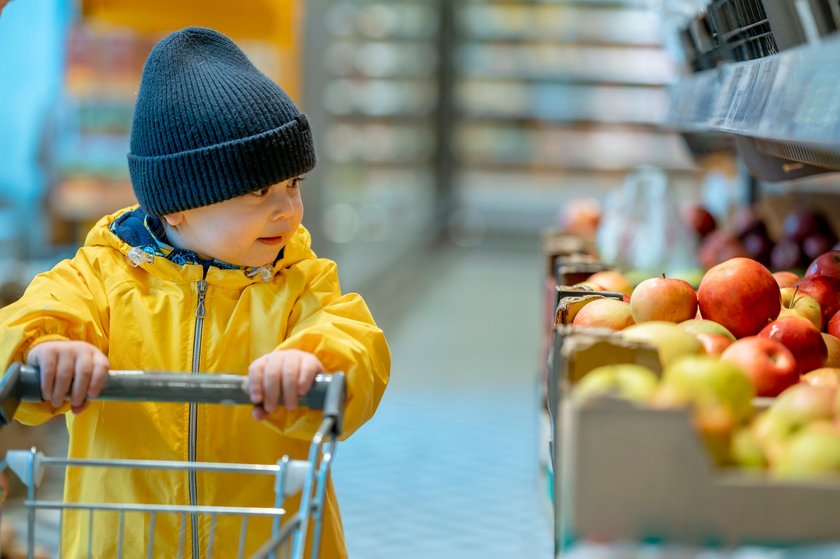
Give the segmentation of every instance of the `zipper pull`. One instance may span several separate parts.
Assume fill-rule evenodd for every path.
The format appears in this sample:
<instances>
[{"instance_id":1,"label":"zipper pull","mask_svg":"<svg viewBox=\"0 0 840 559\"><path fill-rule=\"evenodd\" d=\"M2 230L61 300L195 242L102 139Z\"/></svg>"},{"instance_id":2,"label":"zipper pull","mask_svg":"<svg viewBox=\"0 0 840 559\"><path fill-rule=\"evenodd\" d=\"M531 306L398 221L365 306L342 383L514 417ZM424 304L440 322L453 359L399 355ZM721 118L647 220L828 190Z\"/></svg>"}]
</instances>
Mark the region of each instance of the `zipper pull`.
<instances>
[{"instance_id":1,"label":"zipper pull","mask_svg":"<svg viewBox=\"0 0 840 559\"><path fill-rule=\"evenodd\" d=\"M196 310L196 317L200 318L204 318L205 314L205 300L207 288L207 282L204 280L200 280L198 283L198 304Z\"/></svg>"}]
</instances>

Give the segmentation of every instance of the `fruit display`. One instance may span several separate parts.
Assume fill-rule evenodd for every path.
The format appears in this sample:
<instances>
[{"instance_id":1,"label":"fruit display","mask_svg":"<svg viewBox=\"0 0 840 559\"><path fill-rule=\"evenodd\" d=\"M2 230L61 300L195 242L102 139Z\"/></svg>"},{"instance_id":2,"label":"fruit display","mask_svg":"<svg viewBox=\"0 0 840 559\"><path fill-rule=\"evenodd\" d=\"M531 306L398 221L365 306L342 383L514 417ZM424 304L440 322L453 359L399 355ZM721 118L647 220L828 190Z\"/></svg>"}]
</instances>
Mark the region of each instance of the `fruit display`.
<instances>
[{"instance_id":1,"label":"fruit display","mask_svg":"<svg viewBox=\"0 0 840 559\"><path fill-rule=\"evenodd\" d=\"M755 207L744 207L737 211L722 227L704 207L693 204L683 207L682 218L696 234L699 244L698 256L701 265L707 269L735 257L746 257L754 259L775 272L796 270L801 274L809 264L819 256L833 249L838 242L838 235L826 215L815 209L806 208L791 212L785 216L779 234L774 238L760 212ZM831 263L827 262L816 265L832 267L836 270L840 267L840 262Z\"/></svg>"}]
</instances>

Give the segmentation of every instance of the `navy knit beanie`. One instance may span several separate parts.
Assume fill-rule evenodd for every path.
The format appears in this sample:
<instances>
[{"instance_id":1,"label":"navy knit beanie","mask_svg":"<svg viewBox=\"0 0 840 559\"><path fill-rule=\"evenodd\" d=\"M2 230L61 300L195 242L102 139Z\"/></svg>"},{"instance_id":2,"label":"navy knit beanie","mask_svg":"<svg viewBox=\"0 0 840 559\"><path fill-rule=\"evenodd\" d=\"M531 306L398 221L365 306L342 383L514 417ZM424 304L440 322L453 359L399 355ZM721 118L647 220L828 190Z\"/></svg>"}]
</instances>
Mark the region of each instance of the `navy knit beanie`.
<instances>
[{"instance_id":1,"label":"navy knit beanie","mask_svg":"<svg viewBox=\"0 0 840 559\"><path fill-rule=\"evenodd\" d=\"M216 203L261 189L305 173L314 167L316 159L311 131L307 119L278 85L256 69L241 50L227 37L211 29L190 27L167 36L156 45L146 61L132 123L128 164L135 195L143 208L152 215L157 216Z\"/></svg>"}]
</instances>

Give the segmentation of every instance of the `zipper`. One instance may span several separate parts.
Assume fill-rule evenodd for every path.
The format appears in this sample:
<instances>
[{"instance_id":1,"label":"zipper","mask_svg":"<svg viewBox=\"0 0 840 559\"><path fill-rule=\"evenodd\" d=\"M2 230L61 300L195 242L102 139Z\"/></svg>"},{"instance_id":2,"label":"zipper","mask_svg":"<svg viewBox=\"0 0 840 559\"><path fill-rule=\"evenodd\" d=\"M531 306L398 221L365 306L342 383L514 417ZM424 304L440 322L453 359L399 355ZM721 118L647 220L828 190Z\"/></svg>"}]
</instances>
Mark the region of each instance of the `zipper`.
<instances>
[{"instance_id":1,"label":"zipper","mask_svg":"<svg viewBox=\"0 0 840 559\"><path fill-rule=\"evenodd\" d=\"M205 313L205 301L207 289L207 282L203 279L198 281L198 299L195 314L196 318L194 336L192 368L192 373L197 374L200 370L200 353ZM189 407L188 461L197 462L197 404L190 402ZM194 507L198 506L197 487L197 473L192 469L189 473L189 487L190 505ZM198 524L197 526L198 515L194 514L191 522L192 528L193 557L197 559L200 557Z\"/></svg>"}]
</instances>

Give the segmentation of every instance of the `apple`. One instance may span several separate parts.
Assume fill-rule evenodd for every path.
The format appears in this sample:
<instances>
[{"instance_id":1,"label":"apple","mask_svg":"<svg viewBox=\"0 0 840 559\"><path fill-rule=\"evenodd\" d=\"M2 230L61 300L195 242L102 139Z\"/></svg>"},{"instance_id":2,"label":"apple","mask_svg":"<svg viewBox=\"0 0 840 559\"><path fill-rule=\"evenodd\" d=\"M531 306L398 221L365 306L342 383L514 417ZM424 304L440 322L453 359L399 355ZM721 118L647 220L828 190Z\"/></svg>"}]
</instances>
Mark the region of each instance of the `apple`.
<instances>
[{"instance_id":1,"label":"apple","mask_svg":"<svg viewBox=\"0 0 840 559\"><path fill-rule=\"evenodd\" d=\"M815 480L840 473L840 432L827 428L823 425L812 425L793 435L783 449L771 471L775 477L788 480Z\"/></svg>"},{"instance_id":2,"label":"apple","mask_svg":"<svg viewBox=\"0 0 840 559\"><path fill-rule=\"evenodd\" d=\"M716 229L716 221L712 214L704 207L698 204L691 204L683 208L681 212L683 219L700 238L704 237Z\"/></svg>"},{"instance_id":3,"label":"apple","mask_svg":"<svg viewBox=\"0 0 840 559\"><path fill-rule=\"evenodd\" d=\"M798 423L790 416L783 414L775 414L769 409L758 414L748 426L762 453L770 464L774 464L782 453L785 445L792 435L798 431L802 425Z\"/></svg>"},{"instance_id":4,"label":"apple","mask_svg":"<svg viewBox=\"0 0 840 559\"><path fill-rule=\"evenodd\" d=\"M772 240L768 237L766 233L752 232L742 237L741 242L748 256L756 260L764 265L769 265L774 244Z\"/></svg>"},{"instance_id":5,"label":"apple","mask_svg":"<svg viewBox=\"0 0 840 559\"><path fill-rule=\"evenodd\" d=\"M701 265L704 269L708 269L730 258L740 256L748 257L748 254L741 243L736 237L729 233L721 230L716 230L707 236L701 241L698 252L698 259Z\"/></svg>"},{"instance_id":6,"label":"apple","mask_svg":"<svg viewBox=\"0 0 840 559\"><path fill-rule=\"evenodd\" d=\"M696 336L703 346L706 354L714 356L720 356L726 348L728 348L733 342L733 340L726 336L721 334L699 333Z\"/></svg>"},{"instance_id":7,"label":"apple","mask_svg":"<svg viewBox=\"0 0 840 559\"><path fill-rule=\"evenodd\" d=\"M827 356L827 349L820 333L809 320L799 316L785 316L770 323L757 335L760 337L775 340L784 345L793 355L798 366L797 370L798 374L803 374L815 369L823 367Z\"/></svg>"},{"instance_id":8,"label":"apple","mask_svg":"<svg viewBox=\"0 0 840 559\"><path fill-rule=\"evenodd\" d=\"M840 279L829 276L821 275L803 277L793 286L816 299L820 306L822 312L824 325L828 323L835 313L840 312Z\"/></svg>"},{"instance_id":9,"label":"apple","mask_svg":"<svg viewBox=\"0 0 840 559\"><path fill-rule=\"evenodd\" d=\"M715 334L719 334L727 337L733 341L736 339L728 329L722 325L713 321L700 318L694 318L680 323L679 326L691 333L696 335L702 333Z\"/></svg>"},{"instance_id":10,"label":"apple","mask_svg":"<svg viewBox=\"0 0 840 559\"><path fill-rule=\"evenodd\" d=\"M585 281L594 283L602 287L607 291L631 295L633 288L632 284L617 270L605 270L593 274Z\"/></svg>"},{"instance_id":11,"label":"apple","mask_svg":"<svg viewBox=\"0 0 840 559\"><path fill-rule=\"evenodd\" d=\"M630 304L633 320L637 323L649 321L657 321L680 322L691 319L697 314L697 299L695 291L687 281L673 278L665 278L664 273L662 278L650 278L643 281L633 290L630 299Z\"/></svg>"},{"instance_id":12,"label":"apple","mask_svg":"<svg viewBox=\"0 0 840 559\"><path fill-rule=\"evenodd\" d=\"M585 402L601 396L614 396L640 403L646 403L651 397L658 385L658 380L655 373L644 366L629 363L602 366L594 368L583 376L572 389L572 398L577 402Z\"/></svg>"},{"instance_id":13,"label":"apple","mask_svg":"<svg viewBox=\"0 0 840 559\"><path fill-rule=\"evenodd\" d=\"M741 367L736 364L724 361L716 357L703 355L688 355L674 360L663 371L662 384L685 394L698 408L716 403L724 404L733 412L735 422L740 423L749 417L753 411L752 400L755 395L754 388Z\"/></svg>"},{"instance_id":14,"label":"apple","mask_svg":"<svg viewBox=\"0 0 840 559\"><path fill-rule=\"evenodd\" d=\"M840 385L840 368L834 367L824 367L813 370L801 376L800 382L816 386L827 388L835 391Z\"/></svg>"},{"instance_id":15,"label":"apple","mask_svg":"<svg viewBox=\"0 0 840 559\"><path fill-rule=\"evenodd\" d=\"M731 219L731 229L734 235L740 239L751 233L759 232L757 233L767 234L766 225L755 207L749 206L744 206L737 209Z\"/></svg>"},{"instance_id":16,"label":"apple","mask_svg":"<svg viewBox=\"0 0 840 559\"><path fill-rule=\"evenodd\" d=\"M823 321L821 309L819 303L812 297L804 293L800 293L796 287L789 287L780 289L782 308L780 312L780 317L785 316L801 316L807 319L814 325L817 330L822 330Z\"/></svg>"},{"instance_id":17,"label":"apple","mask_svg":"<svg viewBox=\"0 0 840 559\"><path fill-rule=\"evenodd\" d=\"M756 395L760 397L774 397L799 381L798 367L794 355L783 345L777 341L756 336L751 336L737 340L724 350L720 360L735 363L741 367L755 388Z\"/></svg>"},{"instance_id":18,"label":"apple","mask_svg":"<svg viewBox=\"0 0 840 559\"><path fill-rule=\"evenodd\" d=\"M839 310L831 316L827 322L825 331L829 334L837 338L840 338L840 310Z\"/></svg>"},{"instance_id":19,"label":"apple","mask_svg":"<svg viewBox=\"0 0 840 559\"><path fill-rule=\"evenodd\" d=\"M674 323L661 321L651 321L630 326L622 331L622 336L627 340L646 342L657 348L659 358L663 368L667 366L677 358L686 355L700 354L704 351L701 343L695 336Z\"/></svg>"},{"instance_id":20,"label":"apple","mask_svg":"<svg viewBox=\"0 0 840 559\"><path fill-rule=\"evenodd\" d=\"M771 267L776 270L795 269L804 267L807 263L807 259L798 242L788 238L783 238L776 243L771 251L770 260Z\"/></svg>"},{"instance_id":21,"label":"apple","mask_svg":"<svg viewBox=\"0 0 840 559\"><path fill-rule=\"evenodd\" d=\"M730 461L730 452L732 435L737 425L733 411L729 406L721 402L704 402L703 404L697 405L693 411L691 419L695 429L699 432L706 447L717 465L724 465Z\"/></svg>"},{"instance_id":22,"label":"apple","mask_svg":"<svg viewBox=\"0 0 840 559\"><path fill-rule=\"evenodd\" d=\"M827 357L825 363L825 367L840 367L840 338L839 338L827 333L821 333L824 342L825 342L827 350Z\"/></svg>"},{"instance_id":23,"label":"apple","mask_svg":"<svg viewBox=\"0 0 840 559\"><path fill-rule=\"evenodd\" d=\"M840 251L836 250L832 250L823 253L816 257L807 268L806 272L806 276L828 276L840 279Z\"/></svg>"},{"instance_id":24,"label":"apple","mask_svg":"<svg viewBox=\"0 0 840 559\"><path fill-rule=\"evenodd\" d=\"M772 274L780 288L792 287L800 278L796 273L789 271L777 271Z\"/></svg>"},{"instance_id":25,"label":"apple","mask_svg":"<svg viewBox=\"0 0 840 559\"><path fill-rule=\"evenodd\" d=\"M588 303L577 312L573 320L572 324L576 326L608 328L612 330L622 330L628 326L635 324L631 315L631 308L630 304L616 299L602 297L594 300Z\"/></svg>"},{"instance_id":26,"label":"apple","mask_svg":"<svg viewBox=\"0 0 840 559\"><path fill-rule=\"evenodd\" d=\"M748 469L757 469L764 470L767 466L767 460L755 435L751 429L745 427L739 429L733 434L731 442L730 455L733 461L738 467Z\"/></svg>"},{"instance_id":27,"label":"apple","mask_svg":"<svg viewBox=\"0 0 840 559\"><path fill-rule=\"evenodd\" d=\"M784 238L785 237L796 242L800 242L810 235L815 233L831 231L831 226L823 214L811 209L803 209L791 213L787 215L783 223Z\"/></svg>"},{"instance_id":28,"label":"apple","mask_svg":"<svg viewBox=\"0 0 840 559\"><path fill-rule=\"evenodd\" d=\"M769 410L771 414L784 416L790 420L795 427L800 427L816 420L829 419L833 416L834 391L829 388L805 383L799 383L787 389L775 399Z\"/></svg>"},{"instance_id":29,"label":"apple","mask_svg":"<svg viewBox=\"0 0 840 559\"><path fill-rule=\"evenodd\" d=\"M809 260L813 260L825 253L831 251L832 247L837 241L837 236L831 231L826 232L820 232L809 235L801 243L804 254Z\"/></svg>"},{"instance_id":30,"label":"apple","mask_svg":"<svg viewBox=\"0 0 840 559\"><path fill-rule=\"evenodd\" d=\"M704 319L708 319L723 325L737 338L753 335L778 316L781 308L781 300L780 289L769 270L754 260L747 258L733 258L712 268L705 274L698 290L698 299L700 311Z\"/></svg>"}]
</instances>

